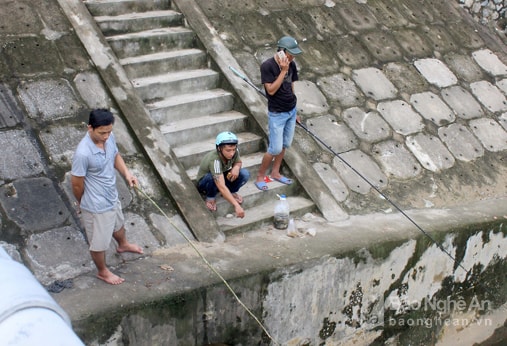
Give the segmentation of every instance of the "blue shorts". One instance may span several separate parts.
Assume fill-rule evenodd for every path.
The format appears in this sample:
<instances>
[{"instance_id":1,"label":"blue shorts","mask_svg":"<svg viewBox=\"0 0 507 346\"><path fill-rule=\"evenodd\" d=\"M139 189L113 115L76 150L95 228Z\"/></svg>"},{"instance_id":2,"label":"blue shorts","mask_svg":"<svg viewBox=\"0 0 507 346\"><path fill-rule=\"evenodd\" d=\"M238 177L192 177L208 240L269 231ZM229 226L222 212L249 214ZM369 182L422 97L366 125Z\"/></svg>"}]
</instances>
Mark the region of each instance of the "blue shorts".
<instances>
[{"instance_id":1,"label":"blue shorts","mask_svg":"<svg viewBox=\"0 0 507 346\"><path fill-rule=\"evenodd\" d=\"M285 112L268 112L269 134L269 146L267 152L274 156L279 155L282 149L290 147L293 140L296 123L296 118L297 110L295 106L291 111Z\"/></svg>"}]
</instances>

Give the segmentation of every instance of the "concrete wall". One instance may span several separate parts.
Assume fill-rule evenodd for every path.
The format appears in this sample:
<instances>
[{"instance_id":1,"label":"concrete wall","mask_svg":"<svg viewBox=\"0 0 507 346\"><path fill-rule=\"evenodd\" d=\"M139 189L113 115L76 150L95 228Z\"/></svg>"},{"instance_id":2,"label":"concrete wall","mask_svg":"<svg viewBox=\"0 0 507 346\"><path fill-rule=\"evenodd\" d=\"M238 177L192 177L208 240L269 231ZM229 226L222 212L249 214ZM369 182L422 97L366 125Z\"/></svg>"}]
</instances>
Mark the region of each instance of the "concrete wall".
<instances>
[{"instance_id":1,"label":"concrete wall","mask_svg":"<svg viewBox=\"0 0 507 346\"><path fill-rule=\"evenodd\" d=\"M507 300L505 272L507 265L501 249L507 246L505 223L501 223L487 224L472 230L463 229L441 234L440 240L444 250L461 261L462 267L456 267L452 259L425 237L375 245L345 254L309 260L275 270L230 281L231 286L242 301L261 320L273 339L283 345L360 345L381 344L388 345L429 344L448 345L481 343L487 339L491 342L507 336L504 325ZM112 312L98 324L95 316L74 325L87 344L138 345L170 344L203 345L218 343L233 345L258 345L269 340L255 321L237 302L223 284L217 284L137 308Z\"/></svg>"}]
</instances>

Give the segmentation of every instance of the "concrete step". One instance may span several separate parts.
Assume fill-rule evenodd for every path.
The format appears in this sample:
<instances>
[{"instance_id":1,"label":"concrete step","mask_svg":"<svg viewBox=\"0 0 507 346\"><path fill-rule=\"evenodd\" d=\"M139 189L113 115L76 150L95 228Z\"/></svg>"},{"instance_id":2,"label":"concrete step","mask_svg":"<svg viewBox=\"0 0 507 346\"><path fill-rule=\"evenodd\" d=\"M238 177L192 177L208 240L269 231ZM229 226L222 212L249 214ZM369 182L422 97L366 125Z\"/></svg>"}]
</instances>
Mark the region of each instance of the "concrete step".
<instances>
[{"instance_id":1,"label":"concrete step","mask_svg":"<svg viewBox=\"0 0 507 346\"><path fill-rule=\"evenodd\" d=\"M178 95L161 100L145 104L155 122L160 125L174 122L185 119L197 118L204 115L219 113L231 110L233 106L234 98L232 94L222 89L212 89L214 90L199 91L189 94Z\"/></svg>"},{"instance_id":2,"label":"concrete step","mask_svg":"<svg viewBox=\"0 0 507 346\"><path fill-rule=\"evenodd\" d=\"M138 93L143 100L155 99L195 92L197 90L208 90L218 88L219 74L211 69L198 69L196 70L187 70L172 72L154 76L144 77L133 79L132 83Z\"/></svg>"},{"instance_id":3,"label":"concrete step","mask_svg":"<svg viewBox=\"0 0 507 346\"><path fill-rule=\"evenodd\" d=\"M170 27L166 28L158 28L139 32L122 34L108 37L105 38L119 59L136 56L145 55L149 53L175 50L182 49L194 48L196 37L194 32L188 28L180 27Z\"/></svg>"},{"instance_id":4,"label":"concrete step","mask_svg":"<svg viewBox=\"0 0 507 346\"><path fill-rule=\"evenodd\" d=\"M193 31L185 27L182 15L171 10L170 0L87 0L86 4L102 30L112 49L116 54L139 95L143 100L154 121L158 124L168 143L194 184L200 162L204 155L215 148L215 137L221 131L233 131L238 137L243 166L251 173L250 181L239 191L244 199L245 218L241 219L230 216L235 210L221 195L217 196L217 212L213 213L222 231L227 235L252 230L265 223L272 224L274 206L278 199L277 194L287 194L292 217L316 210L315 204L309 200L297 181L288 186L275 181L269 182L267 191L259 191L254 184L266 146L265 138L252 133L248 126L248 116L234 110L234 96L229 92L220 88L220 74L208 68L207 53L197 48L197 37ZM283 165L282 173L291 178L295 178Z\"/></svg>"},{"instance_id":5,"label":"concrete step","mask_svg":"<svg viewBox=\"0 0 507 346\"><path fill-rule=\"evenodd\" d=\"M112 16L108 15L102 16L95 16L94 18L104 35L105 36L110 36L132 32L138 32L156 28L160 28L176 26L183 26L183 17L181 13L170 10L160 10L162 11L134 12Z\"/></svg>"},{"instance_id":6,"label":"concrete step","mask_svg":"<svg viewBox=\"0 0 507 346\"><path fill-rule=\"evenodd\" d=\"M92 16L113 16L136 12L141 12L167 9L171 8L171 0L85 0L82 2L86 5Z\"/></svg>"},{"instance_id":7,"label":"concrete step","mask_svg":"<svg viewBox=\"0 0 507 346\"><path fill-rule=\"evenodd\" d=\"M255 208L258 206L278 200L278 195L295 196L300 194L299 188L297 184L286 185L275 181L267 183L269 190L261 191L254 185L256 174L256 172L250 170L251 176L250 181L240 189L239 193L244 199L242 206L244 210ZM215 212L217 217L223 217L229 214L234 214L234 207L219 194L217 197L217 211Z\"/></svg>"},{"instance_id":8,"label":"concrete step","mask_svg":"<svg viewBox=\"0 0 507 346\"><path fill-rule=\"evenodd\" d=\"M162 52L120 59L120 62L123 66L128 76L132 79L161 74L169 72L203 68L206 66L207 58L206 53L201 50L192 48L190 49L183 49L179 50Z\"/></svg>"},{"instance_id":9,"label":"concrete step","mask_svg":"<svg viewBox=\"0 0 507 346\"><path fill-rule=\"evenodd\" d=\"M187 171L187 173L192 180L195 180L197 173L198 167L202 159L207 153L215 148L215 137L210 137L203 140L203 139L181 146L173 147L173 151ZM235 134L238 136L240 153L245 165L250 163L255 164L260 164L260 160L262 155L254 157L252 161L247 161L253 154L258 153L262 146L262 138L255 134L247 132L239 132Z\"/></svg>"},{"instance_id":10,"label":"concrete step","mask_svg":"<svg viewBox=\"0 0 507 346\"><path fill-rule=\"evenodd\" d=\"M274 209L277 200L276 196L261 204L256 204L250 207L244 207L245 213L245 217L241 219L227 214L218 216L217 221L221 229L225 234L226 236L238 233L243 233L260 227L261 225L266 224L272 225ZM312 201L303 197L287 195L287 199L290 207L290 216L291 218L303 216L306 213L315 211L316 207ZM224 198L220 197L217 200L217 214L221 209L225 209L225 204L230 205L227 201L220 202ZM267 191L261 192L257 194L267 194ZM239 192L244 192L246 186ZM253 185L250 181L247 185ZM286 232L283 230L279 230L279 232Z\"/></svg>"},{"instance_id":11,"label":"concrete step","mask_svg":"<svg viewBox=\"0 0 507 346\"><path fill-rule=\"evenodd\" d=\"M234 111L229 111L220 113L202 116L196 119L186 119L161 125L160 130L168 142L173 147L187 145L197 140L210 139L212 144L217 134L225 130L237 133L244 131L246 127L247 115Z\"/></svg>"}]
</instances>

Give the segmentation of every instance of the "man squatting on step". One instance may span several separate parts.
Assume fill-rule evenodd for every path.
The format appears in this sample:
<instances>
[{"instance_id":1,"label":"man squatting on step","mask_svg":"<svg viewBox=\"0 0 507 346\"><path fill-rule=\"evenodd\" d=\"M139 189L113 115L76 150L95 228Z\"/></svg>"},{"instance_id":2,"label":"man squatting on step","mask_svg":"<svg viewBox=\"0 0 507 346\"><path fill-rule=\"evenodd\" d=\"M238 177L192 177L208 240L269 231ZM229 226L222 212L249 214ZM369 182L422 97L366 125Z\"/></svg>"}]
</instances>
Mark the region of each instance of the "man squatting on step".
<instances>
[{"instance_id":1,"label":"man squatting on step","mask_svg":"<svg viewBox=\"0 0 507 346\"><path fill-rule=\"evenodd\" d=\"M262 158L261 165L258 172L255 184L258 189L264 191L269 188L264 180L266 171L272 161L271 178L285 184L292 184L292 180L280 174L279 172L286 148L290 147L294 136L296 121L299 121L296 108L297 98L294 92L294 82L298 80L298 73L294 57L302 53L296 40L289 36L284 36L277 42L277 54L263 62L260 67L261 77L261 82L264 86L268 102L268 113L269 145L267 151Z\"/></svg>"},{"instance_id":2,"label":"man squatting on step","mask_svg":"<svg viewBox=\"0 0 507 346\"><path fill-rule=\"evenodd\" d=\"M140 246L128 242L124 226L124 218L116 184L116 168L131 187L139 185L137 178L131 174L118 150L113 132L114 116L108 109L96 109L89 114L88 131L77 147L73 157L71 173L71 183L73 193L78 203L78 211L82 224L85 229L89 245L89 249L92 259L98 270L97 277L110 284L116 285L121 283L125 280L111 272L106 265L106 251L109 247L112 236L117 242L117 253L125 252L144 253Z\"/></svg>"},{"instance_id":3,"label":"man squatting on step","mask_svg":"<svg viewBox=\"0 0 507 346\"><path fill-rule=\"evenodd\" d=\"M206 196L206 206L211 211L217 211L216 200L216 196L219 191L224 199L234 206L236 216L242 219L245 215L244 211L241 205L243 201L242 196L238 194L239 189L247 182L250 176L249 171L242 167L242 163L239 152L237 136L231 132L222 132L215 138L216 150L211 151L205 155L200 164L197 176L197 186L199 191Z\"/></svg>"}]
</instances>

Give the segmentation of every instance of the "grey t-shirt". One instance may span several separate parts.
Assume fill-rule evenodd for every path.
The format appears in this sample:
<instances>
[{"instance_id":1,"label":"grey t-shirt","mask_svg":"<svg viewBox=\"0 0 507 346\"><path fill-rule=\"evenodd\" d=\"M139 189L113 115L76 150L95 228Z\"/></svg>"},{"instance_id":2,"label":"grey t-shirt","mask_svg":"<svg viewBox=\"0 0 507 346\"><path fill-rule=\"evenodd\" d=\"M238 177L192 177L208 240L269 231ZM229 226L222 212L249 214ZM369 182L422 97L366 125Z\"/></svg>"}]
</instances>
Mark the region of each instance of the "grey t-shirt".
<instances>
[{"instance_id":1,"label":"grey t-shirt","mask_svg":"<svg viewBox=\"0 0 507 346\"><path fill-rule=\"evenodd\" d=\"M113 209L118 199L118 193L116 185L116 171L114 167L115 160L118 150L113 132L105 143L105 150L97 147L90 137L88 132L80 142L73 156L71 174L75 176L85 178L85 186L83 195L80 204L80 208L91 213L102 213Z\"/></svg>"}]
</instances>

